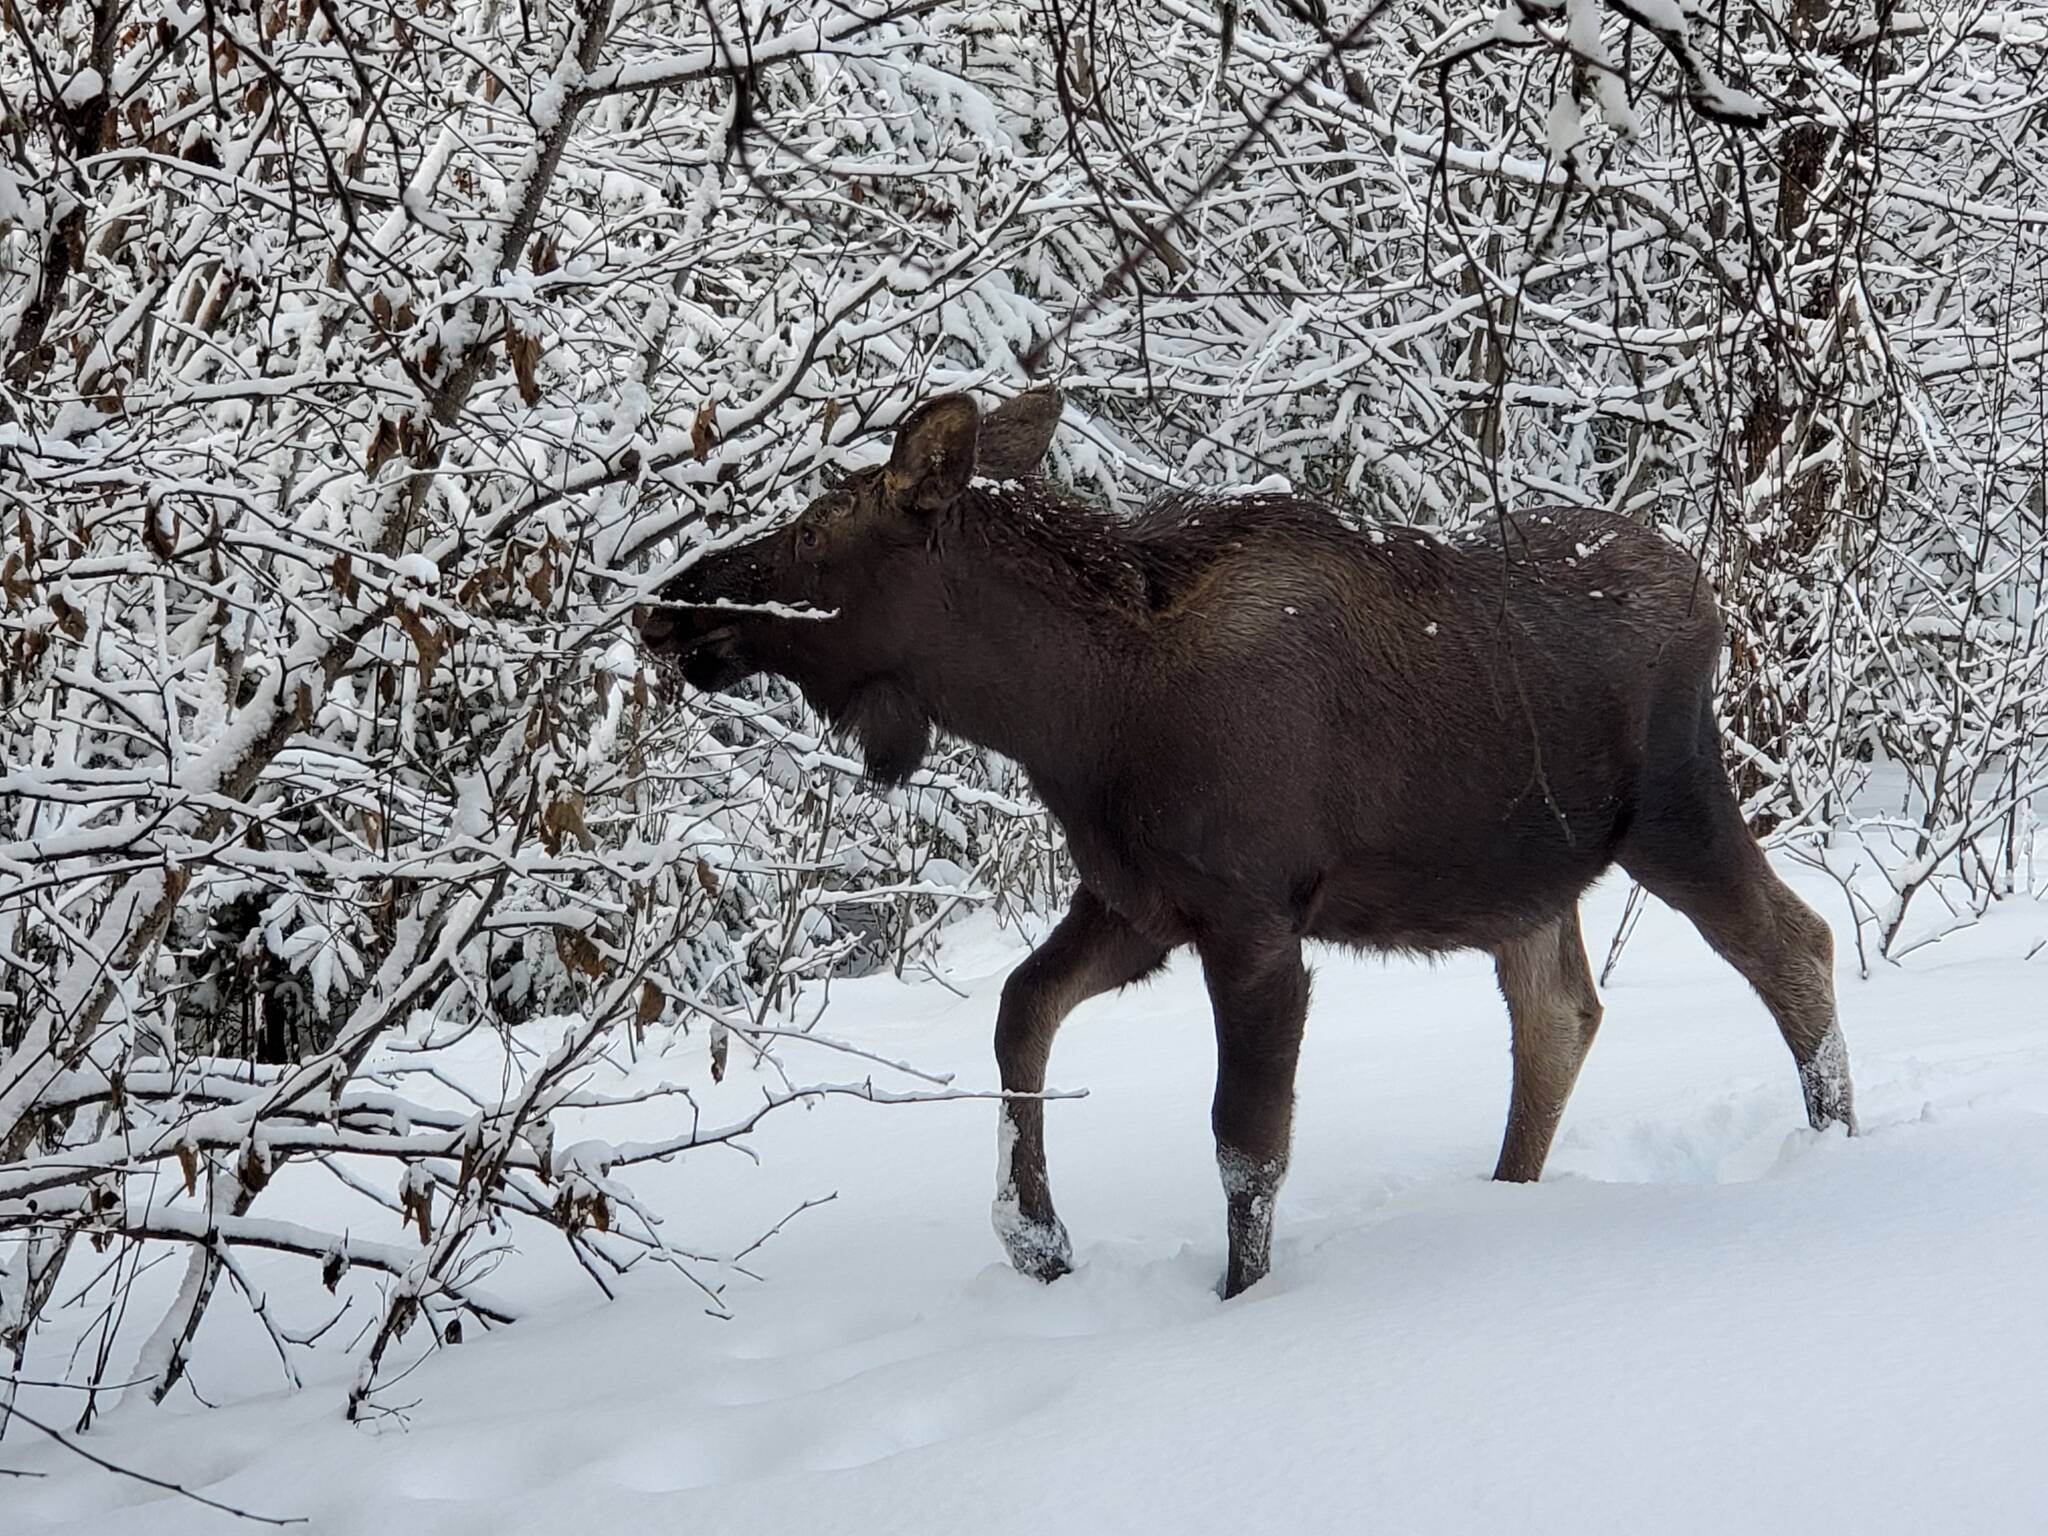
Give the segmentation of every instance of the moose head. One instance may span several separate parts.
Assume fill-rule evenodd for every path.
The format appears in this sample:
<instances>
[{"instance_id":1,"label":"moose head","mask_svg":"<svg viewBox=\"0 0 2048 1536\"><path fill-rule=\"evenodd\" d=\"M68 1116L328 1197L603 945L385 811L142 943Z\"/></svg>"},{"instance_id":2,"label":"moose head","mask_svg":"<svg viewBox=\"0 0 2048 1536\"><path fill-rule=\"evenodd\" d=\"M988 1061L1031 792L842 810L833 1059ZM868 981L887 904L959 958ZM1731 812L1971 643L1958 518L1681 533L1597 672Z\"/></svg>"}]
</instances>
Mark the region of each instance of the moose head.
<instances>
[{"instance_id":1,"label":"moose head","mask_svg":"<svg viewBox=\"0 0 2048 1536\"><path fill-rule=\"evenodd\" d=\"M1019 395L985 415L964 393L934 397L900 424L886 464L853 473L843 484L812 501L793 521L748 542L704 556L665 586L637 622L643 642L654 654L679 661L684 680L704 691L723 691L762 671L789 677L821 713L860 742L872 777L898 783L916 769L930 744L930 712L903 683L929 645L946 598L945 575L936 556L947 516L958 513L973 479L1015 480L1035 473L1050 444L1062 408L1058 392L1044 388Z\"/></svg>"}]
</instances>

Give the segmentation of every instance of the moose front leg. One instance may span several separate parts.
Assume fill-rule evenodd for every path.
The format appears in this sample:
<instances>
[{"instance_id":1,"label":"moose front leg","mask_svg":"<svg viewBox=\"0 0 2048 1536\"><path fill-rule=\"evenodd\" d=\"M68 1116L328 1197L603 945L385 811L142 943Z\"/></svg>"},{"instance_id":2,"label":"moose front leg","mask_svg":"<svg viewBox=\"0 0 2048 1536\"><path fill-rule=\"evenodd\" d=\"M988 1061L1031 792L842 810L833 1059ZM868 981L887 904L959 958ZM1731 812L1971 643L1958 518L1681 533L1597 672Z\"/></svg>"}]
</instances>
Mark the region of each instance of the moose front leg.
<instances>
[{"instance_id":1,"label":"moose front leg","mask_svg":"<svg viewBox=\"0 0 2048 1536\"><path fill-rule=\"evenodd\" d=\"M1212 1114L1219 1168L1227 1202L1228 1261L1221 1294L1227 1299L1259 1281L1269 1270L1275 1201L1287 1168L1296 1066L1308 1002L1309 980L1297 938L1263 943L1205 943L1201 951L1214 1010L1218 1047L1218 1071Z\"/></svg>"},{"instance_id":2,"label":"moose front leg","mask_svg":"<svg viewBox=\"0 0 2048 1536\"><path fill-rule=\"evenodd\" d=\"M1003 1089L1015 1093L1042 1093L1052 1041L1065 1017L1085 1000L1138 979L1164 963L1167 948L1141 935L1084 886L1077 891L1064 918L1043 943L1006 980L996 1027L995 1047ZM1071 1270L1071 1244L1053 1208L1046 1166L1042 1099L1005 1099L999 1121L997 1190L992 1212L994 1227L1013 1265L1022 1273L1047 1282Z\"/></svg>"}]
</instances>

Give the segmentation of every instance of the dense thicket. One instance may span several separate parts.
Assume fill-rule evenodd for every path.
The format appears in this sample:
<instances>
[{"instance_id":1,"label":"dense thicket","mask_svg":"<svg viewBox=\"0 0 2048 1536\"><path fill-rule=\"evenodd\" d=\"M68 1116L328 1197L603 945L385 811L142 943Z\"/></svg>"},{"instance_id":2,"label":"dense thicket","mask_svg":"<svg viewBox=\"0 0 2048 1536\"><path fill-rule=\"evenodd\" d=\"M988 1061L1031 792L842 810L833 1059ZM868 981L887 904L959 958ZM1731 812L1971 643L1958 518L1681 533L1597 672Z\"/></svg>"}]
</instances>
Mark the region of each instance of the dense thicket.
<instances>
[{"instance_id":1,"label":"dense thicket","mask_svg":"<svg viewBox=\"0 0 2048 1536\"><path fill-rule=\"evenodd\" d=\"M303 1253L334 1289L350 1269L380 1275L353 1408L369 1407L395 1341L504 1312L475 1283L518 1221L553 1224L598 1276L654 1257L717 1286L717 1259L675 1249L613 1171L743 1132L680 1113L672 1143L556 1145L557 1117L602 1122L593 1064L658 1036L722 1072L734 1037L765 1062L806 977L917 958L937 924L966 901L1043 906L1060 884L1049 831L1008 768L955 748L904 791L876 795L787 695L679 700L650 675L622 620L675 565L795 504L928 390L1059 381L1072 402L1057 472L1105 499L1286 475L1367 516L1451 525L1561 499L1655 519L1705 552L1732 612L1731 735L1754 815L1792 838L1859 824L1889 832L1895 897L1867 926L1893 948L1921 889L1965 910L2021 880L2030 800L2048 780L2042 585L2048 578L2048 9L1518 0L1498 13L1414 3L1332 14L1317 0L1154 0L1043 9L991 0L707 5L9 0L0 57L0 815L0 1340L18 1362L67 1274L117 1287L160 1242L183 1247L184 1280L161 1318L109 1309L79 1372L169 1389L223 1277L244 1291L289 1364L303 1344L240 1278L244 1246ZM256 1209L285 1164L321 1169L387 1209L388 1241L302 1226ZM496 1052L441 1050L484 1029Z\"/></svg>"}]
</instances>

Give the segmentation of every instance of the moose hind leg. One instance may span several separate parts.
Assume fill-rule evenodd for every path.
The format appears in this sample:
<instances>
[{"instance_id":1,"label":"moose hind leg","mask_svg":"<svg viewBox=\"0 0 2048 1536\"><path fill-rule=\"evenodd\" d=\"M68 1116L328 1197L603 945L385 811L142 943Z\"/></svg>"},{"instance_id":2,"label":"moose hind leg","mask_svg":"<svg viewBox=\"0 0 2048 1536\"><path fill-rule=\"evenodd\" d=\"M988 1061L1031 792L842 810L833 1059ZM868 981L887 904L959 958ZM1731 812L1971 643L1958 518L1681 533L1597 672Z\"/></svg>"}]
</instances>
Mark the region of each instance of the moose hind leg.
<instances>
[{"instance_id":1,"label":"moose hind leg","mask_svg":"<svg viewBox=\"0 0 2048 1536\"><path fill-rule=\"evenodd\" d=\"M1847 1050L1839 1025L1833 982L1833 940L1828 924L1770 871L1759 850L1745 887L1687 913L1717 951L1748 979L1772 1013L1795 1061L1809 1124L1816 1131L1840 1123L1853 1136L1857 1131Z\"/></svg>"},{"instance_id":2,"label":"moose hind leg","mask_svg":"<svg viewBox=\"0 0 2048 1536\"><path fill-rule=\"evenodd\" d=\"M1857 1129L1848 1056L1839 1026L1833 980L1833 938L1826 921L1779 880L1742 819L1734 793L1716 761L1710 774L1698 774L1679 792L1646 809L1621 852L1621 863L1644 887L1689 918L1713 948L1751 983L1773 1016L1795 1061L1809 1124L1818 1131L1839 1122L1853 1135Z\"/></svg>"},{"instance_id":3,"label":"moose hind leg","mask_svg":"<svg viewBox=\"0 0 2048 1536\"><path fill-rule=\"evenodd\" d=\"M1574 904L1553 920L1494 950L1498 982L1508 1005L1512 1027L1513 1073L1509 1119L1494 1178L1525 1183L1539 1179L1563 1112L1603 1014L1586 955L1577 908Z\"/></svg>"},{"instance_id":4,"label":"moose hind leg","mask_svg":"<svg viewBox=\"0 0 2048 1536\"><path fill-rule=\"evenodd\" d=\"M1006 979L996 1026L995 1047L1002 1085L1008 1093L1042 1093L1052 1042L1065 1016L1087 999L1139 979L1163 963L1168 950L1140 935L1083 886L1050 936ZM1004 1100L999 1121L997 1190L992 1211L993 1224L1014 1268L1048 1282L1071 1270L1071 1242L1053 1207L1046 1165L1043 1101L1034 1097Z\"/></svg>"},{"instance_id":5,"label":"moose hind leg","mask_svg":"<svg viewBox=\"0 0 2048 1536\"><path fill-rule=\"evenodd\" d=\"M1269 1270L1275 1203L1288 1163L1295 1075L1310 986L1297 939L1265 945L1202 945L1202 956L1215 1014L1219 1064L1211 1118L1227 1206L1228 1261L1221 1294L1228 1299L1259 1281Z\"/></svg>"}]
</instances>

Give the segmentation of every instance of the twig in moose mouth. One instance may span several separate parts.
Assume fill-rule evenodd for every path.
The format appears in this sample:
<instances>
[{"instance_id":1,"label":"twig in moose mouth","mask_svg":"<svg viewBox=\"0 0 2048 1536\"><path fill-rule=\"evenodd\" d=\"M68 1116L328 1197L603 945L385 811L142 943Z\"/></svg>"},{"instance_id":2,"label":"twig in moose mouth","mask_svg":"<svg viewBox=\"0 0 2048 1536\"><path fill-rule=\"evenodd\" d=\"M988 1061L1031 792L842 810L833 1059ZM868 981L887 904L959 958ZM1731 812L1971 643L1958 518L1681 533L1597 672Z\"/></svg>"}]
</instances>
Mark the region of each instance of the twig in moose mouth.
<instances>
[{"instance_id":1,"label":"twig in moose mouth","mask_svg":"<svg viewBox=\"0 0 2048 1536\"><path fill-rule=\"evenodd\" d=\"M772 602L745 603L727 599L716 599L696 601L670 601L656 598L637 605L651 610L672 611L691 611L710 610L737 614L820 621L838 617L837 609L820 609L800 604L795 605Z\"/></svg>"}]
</instances>

